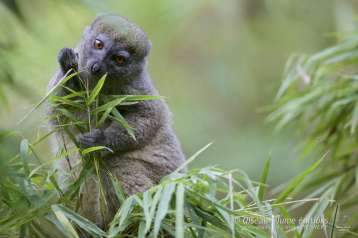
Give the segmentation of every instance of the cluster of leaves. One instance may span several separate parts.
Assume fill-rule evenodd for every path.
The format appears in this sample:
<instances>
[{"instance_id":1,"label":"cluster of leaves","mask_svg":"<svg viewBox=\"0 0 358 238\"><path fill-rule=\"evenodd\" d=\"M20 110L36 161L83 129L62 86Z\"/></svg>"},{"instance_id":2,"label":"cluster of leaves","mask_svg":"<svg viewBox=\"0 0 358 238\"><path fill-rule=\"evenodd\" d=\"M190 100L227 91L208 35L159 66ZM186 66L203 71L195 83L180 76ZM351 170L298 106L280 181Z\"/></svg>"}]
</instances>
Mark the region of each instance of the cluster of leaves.
<instances>
[{"instance_id":1,"label":"cluster of leaves","mask_svg":"<svg viewBox=\"0 0 358 238\"><path fill-rule=\"evenodd\" d=\"M81 91L76 91L66 86L66 82L76 76L76 74L72 74L62 80L54 87L53 91L55 91L59 86L68 92L64 95L51 95L52 92L49 93L51 106L55 109L51 116L50 120L56 120L60 127L65 129L66 133L70 133L70 126L76 127L77 131L81 133L89 132L93 129L102 127L105 122L109 120L115 121L125 128L130 135L134 137L133 129L125 120L119 111L117 107L134 105L142 101L159 99L159 96L143 95L106 95L100 94L106 79L106 75L103 76L92 90L87 87L89 87L83 80L79 79ZM87 117L82 118L77 115L87 115ZM73 139L73 134L69 136Z\"/></svg>"},{"instance_id":2,"label":"cluster of leaves","mask_svg":"<svg viewBox=\"0 0 358 238\"><path fill-rule=\"evenodd\" d=\"M358 62L358 36L353 36L332 47L310 56L304 55L295 55L288 61L285 72L285 78L278 93L274 112L269 116L269 120L276 121L279 128L291 123L296 125L302 138L302 157L315 157L319 154L327 154L320 168L302 187L300 191L311 192L306 197L321 196L320 208L314 207L315 211L323 214L328 200L338 200L341 209L353 211L358 211L357 205L358 187L358 145L357 134L358 112L358 72L355 67ZM347 236L358 235L358 212L353 212L351 219L342 221L345 226L353 226Z\"/></svg>"},{"instance_id":3,"label":"cluster of leaves","mask_svg":"<svg viewBox=\"0 0 358 238\"><path fill-rule=\"evenodd\" d=\"M166 237L171 236L182 237L289 237L291 229L298 229L293 223L290 228L275 222L275 217L280 215L289 218L288 212L285 207L290 203L283 202L297 184L302 181L303 175L290 183L277 199L271 200L264 200L266 191L265 183L269 172L269 160L266 164L260 183L251 181L245 173L240 171L225 171L212 167L197 169L193 169L185 174L179 172L182 167L166 177L160 184L143 193L128 197L124 194L118 181L114 177L112 181L121 206L109 226L108 230L104 231L90 221L76 213L76 206L73 201L78 199L80 188L87 174L83 173L65 192L60 189L55 178L56 171L51 167L52 160L43 163L41 158L35 152L36 145L46 140L48 134L30 144L26 139L22 140L20 147L20 154L7 161L7 174L1 174L0 185L0 194L1 198L0 207L0 237L70 237L79 238L84 232L92 237ZM208 145L192 156L184 166L196 158ZM298 205L305 201L296 201L291 203ZM312 167L304 173L309 173L316 168ZM86 167L83 171L90 171ZM302 237L297 234L293 237Z\"/></svg>"},{"instance_id":4,"label":"cluster of leaves","mask_svg":"<svg viewBox=\"0 0 358 238\"><path fill-rule=\"evenodd\" d=\"M129 197L123 193L120 183L115 177L111 177L119 201L121 206L107 230L103 230L76 212L81 195L81 188L89 174L96 174L100 182L101 159L97 150L108 149L100 146L82 150L75 148L80 152L82 163L80 174L71 183L66 191L62 191L56 180L56 170L51 166L54 161L67 158L71 151L63 151L51 159L43 160L35 151L37 144L45 142L50 135L58 130L65 131L68 137L75 141L74 135L67 132L74 128L81 132L88 132L93 128L101 126L106 120L115 120L133 134L133 130L116 109L122 105L129 106L143 100L154 100L158 97L148 96L134 96L104 95L100 93L105 81L105 76L101 78L92 90L85 87L83 91L76 91L66 86L68 81L77 75L73 74L62 79L29 113L39 108L48 98L56 110L55 117L60 122L54 130L40 137L31 143L24 138L20 145L20 153L6 162L6 172L1 174L0 185L0 236L13 237L20 235L20 237L80 237L81 233L89 234L93 237L163 237L172 235L178 237L281 237L310 235L312 230L294 223L287 227L276 222L275 217L279 216L290 220L289 207L294 204L297 208L308 201L286 201L298 185L302 183L305 176L313 172L321 161L319 161L306 170L285 187L275 199L265 200L266 181L269 173L269 160L265 166L260 183L252 182L244 172L234 171L225 172L216 168L195 169L183 174L179 172L181 168L169 175L159 184L146 192ZM186 161L185 166L198 156L207 147L205 147ZM77 117L75 112L83 112L88 116L84 119ZM68 92L63 95L55 93L60 87ZM317 214L313 213L306 216L311 217ZM105 202L103 197L100 202Z\"/></svg>"}]
</instances>

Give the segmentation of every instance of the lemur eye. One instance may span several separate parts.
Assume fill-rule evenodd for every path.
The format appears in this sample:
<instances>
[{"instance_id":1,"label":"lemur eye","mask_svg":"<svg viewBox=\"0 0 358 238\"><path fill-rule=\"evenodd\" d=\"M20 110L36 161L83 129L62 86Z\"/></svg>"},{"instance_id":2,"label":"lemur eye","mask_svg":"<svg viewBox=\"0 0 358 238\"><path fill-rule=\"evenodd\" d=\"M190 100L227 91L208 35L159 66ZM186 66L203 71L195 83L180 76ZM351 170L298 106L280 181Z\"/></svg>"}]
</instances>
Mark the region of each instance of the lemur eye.
<instances>
[{"instance_id":1,"label":"lemur eye","mask_svg":"<svg viewBox=\"0 0 358 238\"><path fill-rule=\"evenodd\" d=\"M102 49L104 47L104 43L100 40L96 39L94 42L94 48L97 49Z\"/></svg>"},{"instance_id":2,"label":"lemur eye","mask_svg":"<svg viewBox=\"0 0 358 238\"><path fill-rule=\"evenodd\" d=\"M116 63L120 65L124 64L126 62L126 58L124 56L120 55L116 55L115 58Z\"/></svg>"}]
</instances>

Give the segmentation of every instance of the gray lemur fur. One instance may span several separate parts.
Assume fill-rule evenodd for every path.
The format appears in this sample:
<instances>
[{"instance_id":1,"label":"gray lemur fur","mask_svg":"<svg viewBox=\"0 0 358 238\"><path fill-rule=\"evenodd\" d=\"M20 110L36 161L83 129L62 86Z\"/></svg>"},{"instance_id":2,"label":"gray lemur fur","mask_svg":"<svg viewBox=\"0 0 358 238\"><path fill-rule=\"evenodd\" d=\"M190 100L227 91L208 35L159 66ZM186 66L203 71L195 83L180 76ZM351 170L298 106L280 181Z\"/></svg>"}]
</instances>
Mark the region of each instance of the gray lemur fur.
<instances>
[{"instance_id":1,"label":"gray lemur fur","mask_svg":"<svg viewBox=\"0 0 358 238\"><path fill-rule=\"evenodd\" d=\"M181 165L185 159L176 136L172 128L169 109L163 100L144 101L137 104L118 108L121 113L128 123L134 128L135 140L128 134L127 130L114 121L106 121L104 128L94 129L88 133L82 134L74 130L78 144L83 148L102 145L110 148L115 153L108 153L102 158L106 168L119 180L125 192L129 195L146 190L158 183L162 177L173 171ZM107 77L102 91L107 94L120 95L159 95L153 85L146 67L147 58L151 45L145 33L138 27L124 18L114 15L101 15L86 29L81 40L75 49L63 48L58 55L58 60L60 67L50 82L49 89L53 88L70 69L74 69L80 71L80 78L93 86L103 74L107 72ZM118 202L108 176L104 175L105 192L108 199L108 213L104 216L99 209L99 194L97 181L90 177L86 180L83 190L83 198L80 205L80 213L102 227L106 226L113 216L119 206ZM57 136L57 144L65 144L70 148L71 142L58 131ZM62 160L59 167L62 173L68 171L72 166ZM78 78L69 80L68 87L78 87ZM125 61L121 66L113 59L119 54ZM72 165L81 163L77 156L71 156L70 161ZM100 40L103 48L99 49L94 46L95 39ZM56 108L50 107L48 111L49 116L55 113ZM60 89L57 93L62 95L66 93L64 89ZM51 121L53 126L60 122ZM81 117L86 115L77 115Z\"/></svg>"}]
</instances>

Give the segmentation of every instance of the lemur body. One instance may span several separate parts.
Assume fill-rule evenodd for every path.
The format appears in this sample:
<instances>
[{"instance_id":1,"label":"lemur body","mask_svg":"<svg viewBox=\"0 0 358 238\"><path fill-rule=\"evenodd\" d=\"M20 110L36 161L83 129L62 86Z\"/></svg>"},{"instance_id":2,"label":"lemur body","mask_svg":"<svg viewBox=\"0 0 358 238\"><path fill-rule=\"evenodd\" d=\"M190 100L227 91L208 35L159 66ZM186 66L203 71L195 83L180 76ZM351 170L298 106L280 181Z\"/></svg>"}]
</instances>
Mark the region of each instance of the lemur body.
<instances>
[{"instance_id":1,"label":"lemur body","mask_svg":"<svg viewBox=\"0 0 358 238\"><path fill-rule=\"evenodd\" d=\"M160 99L158 100L145 101L119 109L124 118L134 129L135 141L129 134L126 129L114 121L107 121L103 127L84 134L74 131L78 143L84 148L101 145L110 148L115 153L108 153L102 158L106 167L121 183L125 192L130 195L138 192L142 192L158 183L162 177L177 169L184 161L184 156L172 127L169 109L164 101ZM85 31L82 39L75 49L64 48L59 52L58 59L60 68L53 77L49 85L50 90L72 68L81 72L80 77L90 85L94 85L103 74L108 74L102 91L107 94L120 95L159 95L153 84L146 68L146 59L150 49L150 43L145 33L138 27L124 18L114 15L103 15L98 17ZM80 207L81 214L102 227L109 223L119 205L109 178L106 174L103 181L108 199L108 213L104 217L99 210L99 193L98 182L92 176L86 180L83 192L83 198ZM71 146L71 142L59 131L57 138L60 145L64 142ZM60 161L60 169L64 172L69 170L71 165L66 161ZM75 164L79 162L78 157L72 156L69 163ZM56 108L50 106L48 114L53 114ZM58 94L64 94L62 89ZM71 80L72 84L77 82ZM80 117L86 115L76 115Z\"/></svg>"}]
</instances>

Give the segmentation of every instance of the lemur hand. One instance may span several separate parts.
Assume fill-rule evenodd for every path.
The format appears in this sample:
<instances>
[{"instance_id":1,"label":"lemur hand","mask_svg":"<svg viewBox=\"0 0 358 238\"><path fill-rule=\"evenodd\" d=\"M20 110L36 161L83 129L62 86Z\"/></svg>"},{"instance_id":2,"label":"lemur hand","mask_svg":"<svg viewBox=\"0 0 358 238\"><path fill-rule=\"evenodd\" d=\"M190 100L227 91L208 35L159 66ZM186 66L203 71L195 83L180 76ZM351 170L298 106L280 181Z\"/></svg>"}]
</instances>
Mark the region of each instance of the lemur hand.
<instances>
[{"instance_id":1,"label":"lemur hand","mask_svg":"<svg viewBox=\"0 0 358 238\"><path fill-rule=\"evenodd\" d=\"M70 71L71 70L73 71L69 73L73 73L78 70L78 56L74 51L73 49L69 48L64 48L59 51L58 56L58 61L63 74L64 75ZM75 77L70 79L68 83L66 85L73 89L77 89L79 88L79 84L78 77Z\"/></svg>"},{"instance_id":2,"label":"lemur hand","mask_svg":"<svg viewBox=\"0 0 358 238\"><path fill-rule=\"evenodd\" d=\"M95 129L90 132L78 135L77 137L77 141L81 149L84 149L96 146L106 146L106 139L104 134L102 130L98 129Z\"/></svg>"},{"instance_id":3,"label":"lemur hand","mask_svg":"<svg viewBox=\"0 0 358 238\"><path fill-rule=\"evenodd\" d=\"M78 68L78 59L77 55L74 51L73 49L68 48L64 48L60 50L58 54L58 61L63 72L65 75L70 69L77 70Z\"/></svg>"}]
</instances>

